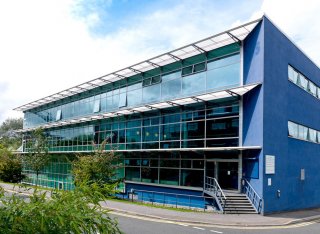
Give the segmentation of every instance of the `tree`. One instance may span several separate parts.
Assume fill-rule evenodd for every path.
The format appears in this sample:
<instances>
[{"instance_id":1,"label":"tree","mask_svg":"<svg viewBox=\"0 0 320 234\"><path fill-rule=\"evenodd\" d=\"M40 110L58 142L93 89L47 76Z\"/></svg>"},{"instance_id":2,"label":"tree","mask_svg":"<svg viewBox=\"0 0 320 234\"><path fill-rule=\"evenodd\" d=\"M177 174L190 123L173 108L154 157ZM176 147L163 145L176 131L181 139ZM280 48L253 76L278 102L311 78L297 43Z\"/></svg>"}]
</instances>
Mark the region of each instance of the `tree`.
<instances>
[{"instance_id":1,"label":"tree","mask_svg":"<svg viewBox=\"0 0 320 234\"><path fill-rule=\"evenodd\" d=\"M44 132L42 128L38 128L32 132L31 133L31 137L30 141L27 142L27 153L23 155L23 161L24 165L34 171L36 175L36 186L38 185L39 175L39 174L47 165L50 159L50 156L48 152L48 144L47 139Z\"/></svg>"},{"instance_id":2,"label":"tree","mask_svg":"<svg viewBox=\"0 0 320 234\"><path fill-rule=\"evenodd\" d=\"M16 154L12 154L11 151L7 150L7 149L0 145L0 180L4 181L5 182L12 182L14 183L19 182L23 179L22 170L22 163L20 157Z\"/></svg>"},{"instance_id":3,"label":"tree","mask_svg":"<svg viewBox=\"0 0 320 234\"><path fill-rule=\"evenodd\" d=\"M15 150L21 146L21 134L20 134L15 131L23 128L23 119L21 118L16 119L8 118L10 119L6 119L0 126L0 143L4 146L10 150Z\"/></svg>"},{"instance_id":4,"label":"tree","mask_svg":"<svg viewBox=\"0 0 320 234\"><path fill-rule=\"evenodd\" d=\"M94 184L88 185L84 184L79 186L72 191L53 190L52 192L35 190L28 200L19 195L5 196L4 190L0 187L0 200L1 204L0 209L0 233L13 234L27 233L40 234L47 234L51 233L60 234L83 233L88 234L99 233L104 234L115 233L121 233L115 220L108 216L108 212L100 204L101 201L105 200L105 196L99 191L102 189Z\"/></svg>"},{"instance_id":5,"label":"tree","mask_svg":"<svg viewBox=\"0 0 320 234\"><path fill-rule=\"evenodd\" d=\"M117 170L119 167L119 158L112 152L105 152L104 149L106 142L105 140L100 147L95 147L93 154L89 155L78 155L76 160L73 162L72 173L74 177L74 182L76 186L83 183L87 182L90 184L94 183L100 185L101 187L106 186L113 189L117 187L117 185L121 182L122 178L117 178ZM114 194L114 191L111 193Z\"/></svg>"}]
</instances>

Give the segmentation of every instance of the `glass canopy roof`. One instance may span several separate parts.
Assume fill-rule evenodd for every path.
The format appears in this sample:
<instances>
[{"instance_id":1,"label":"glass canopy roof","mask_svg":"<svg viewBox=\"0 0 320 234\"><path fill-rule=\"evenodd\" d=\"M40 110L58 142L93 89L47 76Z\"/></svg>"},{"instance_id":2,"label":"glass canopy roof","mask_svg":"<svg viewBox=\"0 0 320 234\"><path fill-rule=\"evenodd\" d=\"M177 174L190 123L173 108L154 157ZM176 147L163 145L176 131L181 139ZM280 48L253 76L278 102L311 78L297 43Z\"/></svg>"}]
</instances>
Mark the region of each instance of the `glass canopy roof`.
<instances>
[{"instance_id":1,"label":"glass canopy roof","mask_svg":"<svg viewBox=\"0 0 320 234\"><path fill-rule=\"evenodd\" d=\"M249 84L251 85L246 85L234 88L217 91L212 92L195 96L176 99L168 101L161 102L149 104L144 105L132 108L121 109L116 111L105 113L101 113L79 118L68 120L64 120L56 122L52 122L41 126L45 129L49 128L69 125L86 122L114 117L132 114L135 113L140 113L152 110L157 110L175 106L181 106L194 103L201 102L209 101L223 98L232 97L242 96L249 91L261 84ZM17 131L18 132L25 132L32 131L38 127L29 128Z\"/></svg>"},{"instance_id":2,"label":"glass canopy roof","mask_svg":"<svg viewBox=\"0 0 320 234\"><path fill-rule=\"evenodd\" d=\"M240 42L246 38L246 37L262 19L258 19L245 24L209 37L199 41L174 50L125 68L100 77L62 91L15 108L14 110L21 111L25 111L31 109L71 96L75 95L88 90L132 76L140 73L184 59L196 55L231 44L236 42Z\"/></svg>"}]
</instances>

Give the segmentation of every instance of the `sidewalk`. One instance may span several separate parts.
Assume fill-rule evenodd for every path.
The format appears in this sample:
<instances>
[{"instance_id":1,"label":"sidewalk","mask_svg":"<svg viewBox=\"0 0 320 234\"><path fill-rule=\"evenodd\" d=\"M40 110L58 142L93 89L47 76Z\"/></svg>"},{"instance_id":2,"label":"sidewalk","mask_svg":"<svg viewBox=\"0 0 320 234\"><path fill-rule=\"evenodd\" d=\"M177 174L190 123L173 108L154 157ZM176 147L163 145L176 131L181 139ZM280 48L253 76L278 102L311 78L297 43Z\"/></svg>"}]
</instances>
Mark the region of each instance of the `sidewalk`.
<instances>
[{"instance_id":1,"label":"sidewalk","mask_svg":"<svg viewBox=\"0 0 320 234\"><path fill-rule=\"evenodd\" d=\"M309 221L320 219L320 208L314 209L290 212L283 213L264 216L256 214L243 214L239 215L229 214L221 214L209 212L185 212L159 208L140 205L136 203L132 203L110 200L108 200L102 204L103 207L115 212L120 213L128 214L136 216L153 218L170 221L200 224L206 225L229 226L261 227L274 226L284 226ZM16 187L10 184L0 183L0 186L7 190L14 190L29 194L33 192L32 188L27 190Z\"/></svg>"}]
</instances>

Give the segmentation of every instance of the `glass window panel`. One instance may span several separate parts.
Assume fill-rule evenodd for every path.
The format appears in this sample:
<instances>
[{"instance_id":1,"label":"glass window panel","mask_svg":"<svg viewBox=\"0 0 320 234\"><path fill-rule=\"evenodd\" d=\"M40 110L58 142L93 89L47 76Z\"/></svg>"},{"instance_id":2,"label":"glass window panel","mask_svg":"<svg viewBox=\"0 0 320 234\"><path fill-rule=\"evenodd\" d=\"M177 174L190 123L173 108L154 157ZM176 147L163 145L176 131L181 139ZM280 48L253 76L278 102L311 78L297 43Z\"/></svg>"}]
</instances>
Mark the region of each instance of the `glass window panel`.
<instances>
[{"instance_id":1,"label":"glass window panel","mask_svg":"<svg viewBox=\"0 0 320 234\"><path fill-rule=\"evenodd\" d=\"M169 141L167 142L160 142L160 147L161 149L176 148L180 148L180 141Z\"/></svg>"},{"instance_id":2,"label":"glass window panel","mask_svg":"<svg viewBox=\"0 0 320 234\"><path fill-rule=\"evenodd\" d=\"M308 86L308 81L303 75L299 74L299 84L303 89L307 90Z\"/></svg>"},{"instance_id":3,"label":"glass window panel","mask_svg":"<svg viewBox=\"0 0 320 234\"><path fill-rule=\"evenodd\" d=\"M139 128L135 128L131 129L127 129L126 132L126 142L128 143L141 142L141 129Z\"/></svg>"},{"instance_id":4,"label":"glass window panel","mask_svg":"<svg viewBox=\"0 0 320 234\"><path fill-rule=\"evenodd\" d=\"M191 165L192 161L190 160L181 160L181 168L191 168Z\"/></svg>"},{"instance_id":5,"label":"glass window panel","mask_svg":"<svg viewBox=\"0 0 320 234\"><path fill-rule=\"evenodd\" d=\"M198 73L196 74L195 74L188 76L182 78L182 94L186 95L196 93L198 93L205 90L206 74L204 73Z\"/></svg>"},{"instance_id":6,"label":"glass window panel","mask_svg":"<svg viewBox=\"0 0 320 234\"><path fill-rule=\"evenodd\" d=\"M152 83L152 78L147 78L143 80L143 87L146 86L150 86Z\"/></svg>"},{"instance_id":7,"label":"glass window panel","mask_svg":"<svg viewBox=\"0 0 320 234\"><path fill-rule=\"evenodd\" d=\"M140 127L141 125L141 120L139 119L137 120L130 120L126 122L127 128Z\"/></svg>"},{"instance_id":8,"label":"glass window panel","mask_svg":"<svg viewBox=\"0 0 320 234\"><path fill-rule=\"evenodd\" d=\"M218 68L212 70L208 70L207 73L207 80L206 84L207 86L207 90L215 90L223 88L236 86L239 85L240 77L240 65L241 64L238 63L230 65L224 67Z\"/></svg>"},{"instance_id":9,"label":"glass window panel","mask_svg":"<svg viewBox=\"0 0 320 234\"><path fill-rule=\"evenodd\" d=\"M290 80L294 83L296 84L297 82L297 73L289 64L288 69L288 76L289 80Z\"/></svg>"},{"instance_id":10,"label":"glass window panel","mask_svg":"<svg viewBox=\"0 0 320 234\"><path fill-rule=\"evenodd\" d=\"M143 140L144 142L153 141L159 141L159 127L157 126L153 126L151 127L144 127L143 130Z\"/></svg>"},{"instance_id":11,"label":"glass window panel","mask_svg":"<svg viewBox=\"0 0 320 234\"><path fill-rule=\"evenodd\" d=\"M125 162L125 166L140 166L141 162L141 160L139 159L125 159L124 162Z\"/></svg>"},{"instance_id":12,"label":"glass window panel","mask_svg":"<svg viewBox=\"0 0 320 234\"><path fill-rule=\"evenodd\" d=\"M317 91L317 96L320 100L320 88L318 86Z\"/></svg>"},{"instance_id":13,"label":"glass window panel","mask_svg":"<svg viewBox=\"0 0 320 234\"><path fill-rule=\"evenodd\" d=\"M173 167L178 168L181 166L179 165L180 161L178 160L172 160L164 159L160 159L160 167Z\"/></svg>"},{"instance_id":14,"label":"glass window panel","mask_svg":"<svg viewBox=\"0 0 320 234\"><path fill-rule=\"evenodd\" d=\"M156 84L161 82L161 76L159 75L160 76L156 76L152 77L152 84Z\"/></svg>"},{"instance_id":15,"label":"glass window panel","mask_svg":"<svg viewBox=\"0 0 320 234\"><path fill-rule=\"evenodd\" d=\"M308 132L308 128L305 127L301 125L298 125L298 135L300 139L307 140Z\"/></svg>"},{"instance_id":16,"label":"glass window panel","mask_svg":"<svg viewBox=\"0 0 320 234\"><path fill-rule=\"evenodd\" d=\"M316 97L317 95L317 88L315 84L309 81L309 90L312 95Z\"/></svg>"},{"instance_id":17,"label":"glass window panel","mask_svg":"<svg viewBox=\"0 0 320 234\"><path fill-rule=\"evenodd\" d=\"M207 122L207 138L211 138L228 137L233 137L238 136L239 132L239 119L237 118L229 118L225 119L221 119L209 120Z\"/></svg>"},{"instance_id":18,"label":"glass window panel","mask_svg":"<svg viewBox=\"0 0 320 234\"><path fill-rule=\"evenodd\" d=\"M171 98L179 97L181 93L181 79L177 79L169 81L165 82L162 82L161 90L161 94L162 100L167 100Z\"/></svg>"},{"instance_id":19,"label":"glass window panel","mask_svg":"<svg viewBox=\"0 0 320 234\"><path fill-rule=\"evenodd\" d=\"M200 72L205 70L206 68L206 63L204 62L202 63L196 64L195 63L193 72Z\"/></svg>"},{"instance_id":20,"label":"glass window panel","mask_svg":"<svg viewBox=\"0 0 320 234\"><path fill-rule=\"evenodd\" d=\"M294 123L289 121L288 124L288 128L289 136L296 137L298 137L298 125Z\"/></svg>"},{"instance_id":21,"label":"glass window panel","mask_svg":"<svg viewBox=\"0 0 320 234\"><path fill-rule=\"evenodd\" d=\"M313 129L310 129L309 127L309 140L313 142L317 142L317 131Z\"/></svg>"},{"instance_id":22,"label":"glass window panel","mask_svg":"<svg viewBox=\"0 0 320 234\"><path fill-rule=\"evenodd\" d=\"M239 142L238 143L238 138L233 138L235 139L221 139L207 140L206 143L206 147L227 147L238 146Z\"/></svg>"},{"instance_id":23,"label":"glass window panel","mask_svg":"<svg viewBox=\"0 0 320 234\"><path fill-rule=\"evenodd\" d=\"M57 109L56 116L56 121L58 121L62 119L62 112L60 108L58 111Z\"/></svg>"},{"instance_id":24,"label":"glass window panel","mask_svg":"<svg viewBox=\"0 0 320 234\"><path fill-rule=\"evenodd\" d=\"M193 66L187 66L189 67L184 67L182 70L182 76L184 76L192 74L193 70Z\"/></svg>"},{"instance_id":25,"label":"glass window panel","mask_svg":"<svg viewBox=\"0 0 320 234\"><path fill-rule=\"evenodd\" d=\"M202 169L204 168L204 161L202 160L193 160L193 168Z\"/></svg>"},{"instance_id":26,"label":"glass window panel","mask_svg":"<svg viewBox=\"0 0 320 234\"><path fill-rule=\"evenodd\" d=\"M156 84L156 85L149 86L147 87L143 87L143 101L144 103L148 103L158 101L160 101L160 84Z\"/></svg>"},{"instance_id":27,"label":"glass window panel","mask_svg":"<svg viewBox=\"0 0 320 234\"><path fill-rule=\"evenodd\" d=\"M128 95L127 100L127 104L128 104L127 106L131 107L140 105L142 102L142 89L138 89L130 91L126 94Z\"/></svg>"},{"instance_id":28,"label":"glass window panel","mask_svg":"<svg viewBox=\"0 0 320 234\"><path fill-rule=\"evenodd\" d=\"M158 170L160 169L156 168L142 167L141 170L141 182L150 183L158 183Z\"/></svg>"},{"instance_id":29,"label":"glass window panel","mask_svg":"<svg viewBox=\"0 0 320 234\"><path fill-rule=\"evenodd\" d=\"M204 138L204 128L205 122L203 121L198 121L196 122L192 122L182 123L181 136L182 140L195 139L200 139Z\"/></svg>"},{"instance_id":30,"label":"glass window panel","mask_svg":"<svg viewBox=\"0 0 320 234\"><path fill-rule=\"evenodd\" d=\"M211 61L207 63L207 70L210 70L226 66L237 63L238 65L240 62L240 54L235 54L237 55L233 55L226 57Z\"/></svg>"},{"instance_id":31,"label":"glass window panel","mask_svg":"<svg viewBox=\"0 0 320 234\"><path fill-rule=\"evenodd\" d=\"M94 102L93 112L95 113L100 112L100 99L96 100Z\"/></svg>"},{"instance_id":32,"label":"glass window panel","mask_svg":"<svg viewBox=\"0 0 320 234\"><path fill-rule=\"evenodd\" d=\"M187 140L181 142L181 148L203 148L204 146L204 141L202 140L188 140L186 141Z\"/></svg>"},{"instance_id":33,"label":"glass window panel","mask_svg":"<svg viewBox=\"0 0 320 234\"><path fill-rule=\"evenodd\" d=\"M177 79L181 77L181 71L178 71L176 72L163 75L162 76L162 82L165 82L171 80Z\"/></svg>"},{"instance_id":34,"label":"glass window panel","mask_svg":"<svg viewBox=\"0 0 320 234\"><path fill-rule=\"evenodd\" d=\"M180 124L171 124L169 125L163 125L161 129L162 129L161 134L161 140L179 140L180 138Z\"/></svg>"},{"instance_id":35,"label":"glass window panel","mask_svg":"<svg viewBox=\"0 0 320 234\"><path fill-rule=\"evenodd\" d=\"M162 123L166 124L167 123L171 123L180 122L180 114L173 114L171 115L164 115L162 118Z\"/></svg>"},{"instance_id":36,"label":"glass window panel","mask_svg":"<svg viewBox=\"0 0 320 234\"><path fill-rule=\"evenodd\" d=\"M174 185L179 185L179 170L177 169L165 169L161 168L160 171L160 179L159 183L161 184Z\"/></svg>"},{"instance_id":37,"label":"glass window panel","mask_svg":"<svg viewBox=\"0 0 320 234\"><path fill-rule=\"evenodd\" d=\"M140 181L140 168L138 167L126 167L125 170L125 178L126 180L135 181Z\"/></svg>"},{"instance_id":38,"label":"glass window panel","mask_svg":"<svg viewBox=\"0 0 320 234\"><path fill-rule=\"evenodd\" d=\"M119 107L118 105L119 108L127 106L127 98L126 93L120 93L119 100Z\"/></svg>"},{"instance_id":39,"label":"glass window panel","mask_svg":"<svg viewBox=\"0 0 320 234\"><path fill-rule=\"evenodd\" d=\"M203 187L204 174L203 170L181 170L181 186L199 187Z\"/></svg>"},{"instance_id":40,"label":"glass window panel","mask_svg":"<svg viewBox=\"0 0 320 234\"><path fill-rule=\"evenodd\" d=\"M320 131L318 131L317 134L317 142L320 143Z\"/></svg>"}]
</instances>

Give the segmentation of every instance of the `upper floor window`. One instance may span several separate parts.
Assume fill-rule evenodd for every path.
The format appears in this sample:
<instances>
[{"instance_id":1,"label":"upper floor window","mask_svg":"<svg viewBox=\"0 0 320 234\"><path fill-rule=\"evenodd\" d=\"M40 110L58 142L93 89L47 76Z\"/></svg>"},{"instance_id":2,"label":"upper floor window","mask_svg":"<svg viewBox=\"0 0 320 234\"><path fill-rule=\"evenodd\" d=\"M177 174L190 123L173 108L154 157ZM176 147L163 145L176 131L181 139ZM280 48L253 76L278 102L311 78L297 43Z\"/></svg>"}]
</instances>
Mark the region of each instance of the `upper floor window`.
<instances>
[{"instance_id":1,"label":"upper floor window","mask_svg":"<svg viewBox=\"0 0 320 234\"><path fill-rule=\"evenodd\" d=\"M288 76L289 80L301 88L308 92L315 97L317 97L319 100L320 98L320 87L318 86L308 79L302 74L295 69L289 65L288 66Z\"/></svg>"},{"instance_id":2,"label":"upper floor window","mask_svg":"<svg viewBox=\"0 0 320 234\"><path fill-rule=\"evenodd\" d=\"M316 129L309 128L305 126L289 121L288 122L288 135L291 137L299 139L316 143L320 143L320 131L314 130Z\"/></svg>"}]
</instances>

